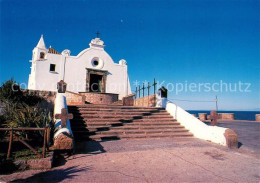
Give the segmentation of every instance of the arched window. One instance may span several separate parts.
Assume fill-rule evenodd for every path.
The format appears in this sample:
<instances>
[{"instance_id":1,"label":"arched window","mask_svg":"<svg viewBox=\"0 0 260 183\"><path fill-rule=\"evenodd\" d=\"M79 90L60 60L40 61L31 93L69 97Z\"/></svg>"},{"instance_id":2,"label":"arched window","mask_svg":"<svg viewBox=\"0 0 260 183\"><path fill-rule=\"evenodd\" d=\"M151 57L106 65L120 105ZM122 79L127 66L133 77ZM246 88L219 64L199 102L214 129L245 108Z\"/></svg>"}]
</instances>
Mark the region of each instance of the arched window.
<instances>
[{"instance_id":1,"label":"arched window","mask_svg":"<svg viewBox=\"0 0 260 183\"><path fill-rule=\"evenodd\" d=\"M45 53L44 52L40 52L40 59L45 59Z\"/></svg>"}]
</instances>

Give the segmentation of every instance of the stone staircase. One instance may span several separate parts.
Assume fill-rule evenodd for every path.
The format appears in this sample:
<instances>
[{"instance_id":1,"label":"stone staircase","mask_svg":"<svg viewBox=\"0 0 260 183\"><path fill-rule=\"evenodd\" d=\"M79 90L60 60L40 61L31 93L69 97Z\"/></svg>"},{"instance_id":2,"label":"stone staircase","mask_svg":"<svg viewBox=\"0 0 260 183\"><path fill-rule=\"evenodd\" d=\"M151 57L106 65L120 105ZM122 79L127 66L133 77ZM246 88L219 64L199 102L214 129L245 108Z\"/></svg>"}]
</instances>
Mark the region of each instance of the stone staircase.
<instances>
[{"instance_id":1,"label":"stone staircase","mask_svg":"<svg viewBox=\"0 0 260 183\"><path fill-rule=\"evenodd\" d=\"M80 141L93 140L98 141L107 140L126 139L149 138L184 137L192 137L193 135L176 121L167 111L162 108L148 107L125 106L119 105L101 105L87 104L85 105L80 105L68 106L69 113L73 113L74 117L71 121L71 127L76 141Z\"/></svg>"}]
</instances>

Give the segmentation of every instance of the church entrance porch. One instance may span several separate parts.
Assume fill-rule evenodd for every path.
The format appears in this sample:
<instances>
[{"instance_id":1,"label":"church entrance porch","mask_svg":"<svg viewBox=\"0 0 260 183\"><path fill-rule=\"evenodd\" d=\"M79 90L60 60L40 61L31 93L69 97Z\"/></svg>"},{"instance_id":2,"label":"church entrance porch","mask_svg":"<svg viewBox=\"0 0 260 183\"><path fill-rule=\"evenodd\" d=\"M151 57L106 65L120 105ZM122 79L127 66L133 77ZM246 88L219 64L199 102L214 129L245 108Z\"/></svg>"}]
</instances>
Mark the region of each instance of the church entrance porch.
<instances>
[{"instance_id":1,"label":"church entrance porch","mask_svg":"<svg viewBox=\"0 0 260 183\"><path fill-rule=\"evenodd\" d=\"M86 92L79 92L80 95L85 97L85 101L86 103L99 104L113 104L113 103L118 101L118 94L110 93L106 93L107 75L108 72L106 70L102 70L92 69L87 68L86 81Z\"/></svg>"},{"instance_id":2,"label":"church entrance porch","mask_svg":"<svg viewBox=\"0 0 260 183\"><path fill-rule=\"evenodd\" d=\"M106 77L107 71L91 69L87 69L86 80L86 92L98 92L105 93L106 91Z\"/></svg>"},{"instance_id":3,"label":"church entrance porch","mask_svg":"<svg viewBox=\"0 0 260 183\"><path fill-rule=\"evenodd\" d=\"M82 96L84 96L85 100L86 103L97 104L102 104L106 105L108 104L112 104L118 101L118 94L109 93L93 92L80 92L78 93Z\"/></svg>"}]
</instances>

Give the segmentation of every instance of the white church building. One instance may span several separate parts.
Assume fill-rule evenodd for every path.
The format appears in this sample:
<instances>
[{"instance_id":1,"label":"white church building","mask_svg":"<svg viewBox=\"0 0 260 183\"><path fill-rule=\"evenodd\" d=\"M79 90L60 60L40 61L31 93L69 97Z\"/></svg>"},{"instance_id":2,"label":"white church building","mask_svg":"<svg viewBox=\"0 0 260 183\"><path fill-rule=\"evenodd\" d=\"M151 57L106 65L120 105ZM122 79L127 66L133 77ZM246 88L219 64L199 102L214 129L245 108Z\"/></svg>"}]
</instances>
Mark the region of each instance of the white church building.
<instances>
[{"instance_id":1,"label":"white church building","mask_svg":"<svg viewBox=\"0 0 260 183\"><path fill-rule=\"evenodd\" d=\"M118 98L119 100L128 95L131 94L131 88L130 86L126 61L122 59L116 64L104 49L105 46L103 41L99 38L92 39L88 47L75 56L70 55L70 50L66 49L60 53L55 50L51 47L47 49L42 35L37 45L33 50L31 64L31 72L29 76L28 89L31 90L57 91L57 84L60 80L64 80L67 84L67 91L78 93L82 92L89 93L105 93L118 94Z\"/></svg>"}]
</instances>

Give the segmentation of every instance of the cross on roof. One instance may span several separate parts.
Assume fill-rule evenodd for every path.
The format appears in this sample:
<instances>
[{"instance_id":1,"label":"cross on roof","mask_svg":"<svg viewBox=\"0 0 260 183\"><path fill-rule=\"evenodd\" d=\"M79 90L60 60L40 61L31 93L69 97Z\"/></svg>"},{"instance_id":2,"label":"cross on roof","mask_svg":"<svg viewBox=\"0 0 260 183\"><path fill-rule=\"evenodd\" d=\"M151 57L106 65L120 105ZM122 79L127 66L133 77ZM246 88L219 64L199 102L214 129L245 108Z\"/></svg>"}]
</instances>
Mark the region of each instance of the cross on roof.
<instances>
[{"instance_id":1,"label":"cross on roof","mask_svg":"<svg viewBox=\"0 0 260 183\"><path fill-rule=\"evenodd\" d=\"M151 87L148 81L148 87L147 85L148 93L148 97L149 95L149 91Z\"/></svg>"},{"instance_id":2,"label":"cross on roof","mask_svg":"<svg viewBox=\"0 0 260 183\"><path fill-rule=\"evenodd\" d=\"M56 114L55 117L57 119L61 119L61 127L63 128L67 127L67 119L73 119L73 114L71 114L67 113L67 109L66 108L62 108L61 110L61 114Z\"/></svg>"},{"instance_id":3,"label":"cross on roof","mask_svg":"<svg viewBox=\"0 0 260 183\"><path fill-rule=\"evenodd\" d=\"M155 79L154 77L154 83L151 85L154 86L154 95L156 92L156 87L157 83Z\"/></svg>"},{"instance_id":4,"label":"cross on roof","mask_svg":"<svg viewBox=\"0 0 260 183\"><path fill-rule=\"evenodd\" d=\"M152 86L156 86L157 83L154 77L154 82Z\"/></svg>"},{"instance_id":5,"label":"cross on roof","mask_svg":"<svg viewBox=\"0 0 260 183\"><path fill-rule=\"evenodd\" d=\"M141 88L139 84L139 88L138 91L141 91Z\"/></svg>"},{"instance_id":6,"label":"cross on roof","mask_svg":"<svg viewBox=\"0 0 260 183\"><path fill-rule=\"evenodd\" d=\"M142 88L143 92L143 96L144 98L144 93L145 87L143 82L143 87Z\"/></svg>"},{"instance_id":7,"label":"cross on roof","mask_svg":"<svg viewBox=\"0 0 260 183\"><path fill-rule=\"evenodd\" d=\"M150 83L149 85L149 81L147 87L148 89L151 88Z\"/></svg>"},{"instance_id":8,"label":"cross on roof","mask_svg":"<svg viewBox=\"0 0 260 183\"><path fill-rule=\"evenodd\" d=\"M143 87L140 89L144 90L145 88L144 84L143 82Z\"/></svg>"},{"instance_id":9,"label":"cross on roof","mask_svg":"<svg viewBox=\"0 0 260 183\"><path fill-rule=\"evenodd\" d=\"M139 95L139 99L140 97L140 93L141 89L139 84L139 91L138 89Z\"/></svg>"},{"instance_id":10,"label":"cross on roof","mask_svg":"<svg viewBox=\"0 0 260 183\"><path fill-rule=\"evenodd\" d=\"M98 39L100 34L99 31L96 32L97 37Z\"/></svg>"}]
</instances>

